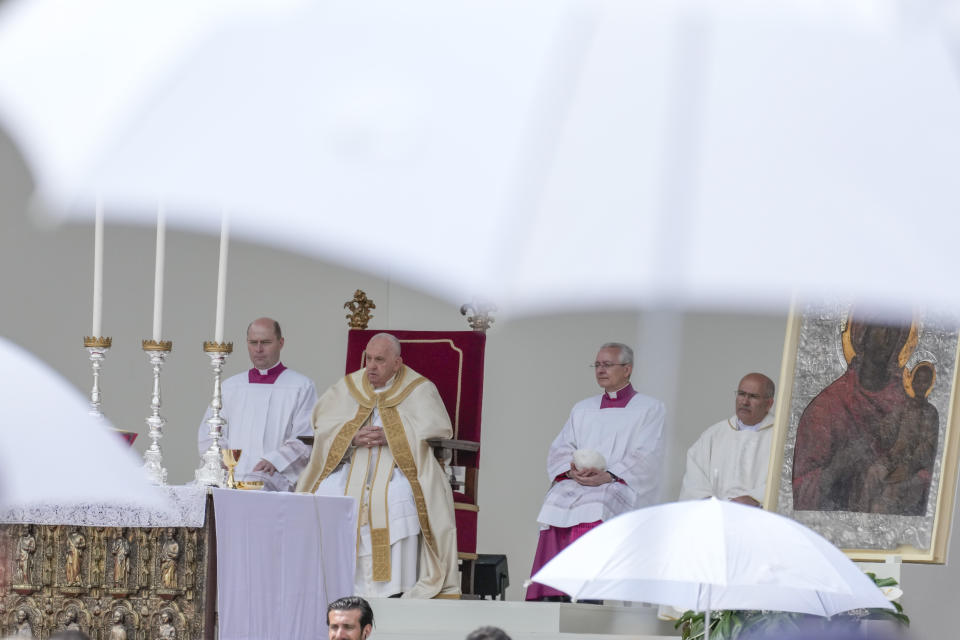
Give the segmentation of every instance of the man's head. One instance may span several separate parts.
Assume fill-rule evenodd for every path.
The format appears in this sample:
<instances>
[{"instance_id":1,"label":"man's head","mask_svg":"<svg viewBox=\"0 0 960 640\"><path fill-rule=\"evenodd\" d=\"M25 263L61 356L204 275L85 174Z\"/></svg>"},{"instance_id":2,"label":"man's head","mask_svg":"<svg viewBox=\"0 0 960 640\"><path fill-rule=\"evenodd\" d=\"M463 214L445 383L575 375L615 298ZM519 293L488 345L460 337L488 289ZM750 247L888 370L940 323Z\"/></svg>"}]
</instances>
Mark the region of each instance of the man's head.
<instances>
[{"instance_id":1,"label":"man's head","mask_svg":"<svg viewBox=\"0 0 960 640\"><path fill-rule=\"evenodd\" d=\"M511 640L511 638L500 628L493 626L482 626L469 633L465 640Z\"/></svg>"},{"instance_id":2,"label":"man's head","mask_svg":"<svg viewBox=\"0 0 960 640\"><path fill-rule=\"evenodd\" d=\"M251 362L257 369L264 370L270 369L278 363L280 358L280 352L284 343L279 323L272 319L264 317L254 321L247 327L247 345Z\"/></svg>"},{"instance_id":3,"label":"man's head","mask_svg":"<svg viewBox=\"0 0 960 640\"><path fill-rule=\"evenodd\" d=\"M775 385L771 379L761 373L749 373L740 381L736 395L735 407L737 416L744 425L751 426L760 423L769 411L773 404L775 392Z\"/></svg>"},{"instance_id":4,"label":"man's head","mask_svg":"<svg viewBox=\"0 0 960 640\"><path fill-rule=\"evenodd\" d=\"M402 366L401 349L400 342L393 335L386 333L378 333L371 338L367 345L365 352L365 358L366 376L374 388L380 388L386 385Z\"/></svg>"},{"instance_id":5,"label":"man's head","mask_svg":"<svg viewBox=\"0 0 960 640\"><path fill-rule=\"evenodd\" d=\"M599 385L607 392L617 391L627 385L632 372L633 360L633 350L626 344L610 342L601 346L594 363L596 379Z\"/></svg>"},{"instance_id":6,"label":"man's head","mask_svg":"<svg viewBox=\"0 0 960 640\"><path fill-rule=\"evenodd\" d=\"M366 640L372 631L373 621L373 612L368 602L361 597L351 596L338 599L328 605L327 620L330 640Z\"/></svg>"}]
</instances>

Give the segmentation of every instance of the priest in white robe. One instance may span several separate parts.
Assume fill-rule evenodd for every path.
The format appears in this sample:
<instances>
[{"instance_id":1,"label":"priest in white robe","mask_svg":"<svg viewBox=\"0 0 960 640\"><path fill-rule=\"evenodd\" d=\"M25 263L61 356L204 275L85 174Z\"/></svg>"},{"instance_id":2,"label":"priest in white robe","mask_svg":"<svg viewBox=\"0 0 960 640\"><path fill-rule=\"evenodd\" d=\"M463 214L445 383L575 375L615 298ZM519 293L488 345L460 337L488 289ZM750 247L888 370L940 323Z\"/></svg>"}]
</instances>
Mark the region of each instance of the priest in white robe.
<instances>
[{"instance_id":1,"label":"priest in white robe","mask_svg":"<svg viewBox=\"0 0 960 640\"><path fill-rule=\"evenodd\" d=\"M222 416L226 421L221 447L242 450L235 472L236 479L264 481L266 490L292 491L309 458L310 448L296 438L312 435L311 412L317 400L316 388L310 378L285 367L280 361L280 352L284 343L279 323L269 318L259 318L250 324L247 331L247 346L253 368L229 378L222 384ZM210 446L209 425L205 422L212 416L209 407L198 430L198 447L201 454Z\"/></svg>"},{"instance_id":2,"label":"priest in white robe","mask_svg":"<svg viewBox=\"0 0 960 640\"><path fill-rule=\"evenodd\" d=\"M633 364L633 351L622 343L606 343L599 349L595 364L596 378L604 393L579 402L573 407L569 419L550 447L547 464L547 474L552 483L537 519L542 528L531 574L535 573L559 552L583 534L607 520L622 513L653 504L657 498L665 407L659 400L637 393L629 382ZM570 600L566 594L535 582L527 588L526 600Z\"/></svg>"},{"instance_id":3,"label":"priest in white robe","mask_svg":"<svg viewBox=\"0 0 960 640\"><path fill-rule=\"evenodd\" d=\"M736 395L735 415L708 428L688 451L679 500L713 497L759 507L764 499L774 421L774 415L771 409L774 400L775 386L772 380L760 373L750 373L740 381Z\"/></svg>"},{"instance_id":4,"label":"priest in white robe","mask_svg":"<svg viewBox=\"0 0 960 640\"><path fill-rule=\"evenodd\" d=\"M427 439L452 437L452 425L441 398L434 384L402 363L400 344L393 335L380 333L371 338L365 350L365 368L348 375L322 395L313 412L315 443L308 466L296 489L321 495L355 496L359 505L357 559L354 594L366 597L459 598L456 534L451 486Z\"/></svg>"}]
</instances>

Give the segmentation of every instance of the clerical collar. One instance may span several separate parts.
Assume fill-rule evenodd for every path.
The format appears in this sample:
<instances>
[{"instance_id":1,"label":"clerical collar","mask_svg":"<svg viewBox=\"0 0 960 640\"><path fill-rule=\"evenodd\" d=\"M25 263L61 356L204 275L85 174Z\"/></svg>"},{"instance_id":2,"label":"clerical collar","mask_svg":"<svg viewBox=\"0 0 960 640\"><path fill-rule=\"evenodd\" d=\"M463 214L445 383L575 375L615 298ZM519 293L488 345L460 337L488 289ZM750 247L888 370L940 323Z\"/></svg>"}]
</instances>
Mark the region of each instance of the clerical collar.
<instances>
[{"instance_id":1,"label":"clerical collar","mask_svg":"<svg viewBox=\"0 0 960 640\"><path fill-rule=\"evenodd\" d=\"M251 368L248 372L248 382L252 384L274 384L279 376L286 368L282 363L278 362L278 364L266 371L255 368Z\"/></svg>"},{"instance_id":2,"label":"clerical collar","mask_svg":"<svg viewBox=\"0 0 960 640\"><path fill-rule=\"evenodd\" d=\"M381 394L390 388L393 384L396 378L396 374L395 374L381 387L374 388L374 393Z\"/></svg>"},{"instance_id":3,"label":"clerical collar","mask_svg":"<svg viewBox=\"0 0 960 640\"><path fill-rule=\"evenodd\" d=\"M613 392L605 392L602 397L600 409L612 408L625 408L629 402L637 393L629 382L625 387Z\"/></svg>"},{"instance_id":4,"label":"clerical collar","mask_svg":"<svg viewBox=\"0 0 960 640\"><path fill-rule=\"evenodd\" d=\"M760 427L763 421L760 422L754 425L745 425L738 417L737 422L738 430L745 431L757 431Z\"/></svg>"}]
</instances>

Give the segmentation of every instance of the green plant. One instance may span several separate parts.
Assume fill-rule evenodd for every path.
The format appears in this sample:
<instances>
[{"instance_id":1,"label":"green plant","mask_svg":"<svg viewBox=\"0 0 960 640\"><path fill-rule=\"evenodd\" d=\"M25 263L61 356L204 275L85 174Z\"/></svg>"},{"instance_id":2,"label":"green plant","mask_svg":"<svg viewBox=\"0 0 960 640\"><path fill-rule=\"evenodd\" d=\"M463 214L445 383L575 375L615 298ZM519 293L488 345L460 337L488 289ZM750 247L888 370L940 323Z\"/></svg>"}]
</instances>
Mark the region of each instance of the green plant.
<instances>
[{"instance_id":1,"label":"green plant","mask_svg":"<svg viewBox=\"0 0 960 640\"><path fill-rule=\"evenodd\" d=\"M773 611L733 610L719 610L711 612L710 629L710 640L735 640L747 631L762 633L775 631L784 632L822 628L829 624L846 623L858 623L862 620L890 620L905 626L909 626L909 618L903 612L902 606L897 601L891 601L896 610L880 609L856 609L827 618L807 614ZM680 629L682 640L697 640L704 637L704 614L687 610L677 621L674 627ZM866 573L879 587L892 587L898 584L894 578L878 578L872 573Z\"/></svg>"}]
</instances>

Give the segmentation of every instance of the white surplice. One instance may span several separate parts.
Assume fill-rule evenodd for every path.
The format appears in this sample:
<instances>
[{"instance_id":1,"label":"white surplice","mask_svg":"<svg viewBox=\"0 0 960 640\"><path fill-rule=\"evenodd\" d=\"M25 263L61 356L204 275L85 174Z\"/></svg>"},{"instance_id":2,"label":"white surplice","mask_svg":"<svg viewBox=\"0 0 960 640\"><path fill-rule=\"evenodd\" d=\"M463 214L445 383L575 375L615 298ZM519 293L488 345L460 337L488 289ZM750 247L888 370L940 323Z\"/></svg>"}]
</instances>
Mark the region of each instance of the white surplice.
<instances>
[{"instance_id":1,"label":"white surplice","mask_svg":"<svg viewBox=\"0 0 960 640\"><path fill-rule=\"evenodd\" d=\"M729 499L746 495L762 503L764 499L774 421L774 414L770 411L753 430L741 429L735 416L719 422L709 427L689 449L687 455L686 467L679 499L684 500L704 498L714 496L720 499Z\"/></svg>"},{"instance_id":2,"label":"white surplice","mask_svg":"<svg viewBox=\"0 0 960 640\"><path fill-rule=\"evenodd\" d=\"M602 394L583 400L574 406L567 422L550 447L547 464L548 478L552 480L569 469L575 449L592 449L603 455L607 463L607 469L625 482L608 483L595 487L584 486L572 481L557 482L549 490L537 519L541 526L570 527L577 524L605 520L628 511L653 504L657 498L665 408L658 399L636 393L625 407L610 407L601 409Z\"/></svg>"},{"instance_id":3,"label":"white surplice","mask_svg":"<svg viewBox=\"0 0 960 640\"><path fill-rule=\"evenodd\" d=\"M227 422L221 446L243 450L235 472L236 479L263 480L267 489L283 491L292 491L310 456L310 447L297 440L297 436L313 436L311 413L318 398L314 383L305 376L290 369L284 369L273 383L249 383L247 370L229 378L222 385L222 415ZM201 453L210 446L209 427L206 423L211 414L209 407L198 430L198 446ZM271 476L265 473L253 473L252 469L263 458L276 467L277 472Z\"/></svg>"}]
</instances>

